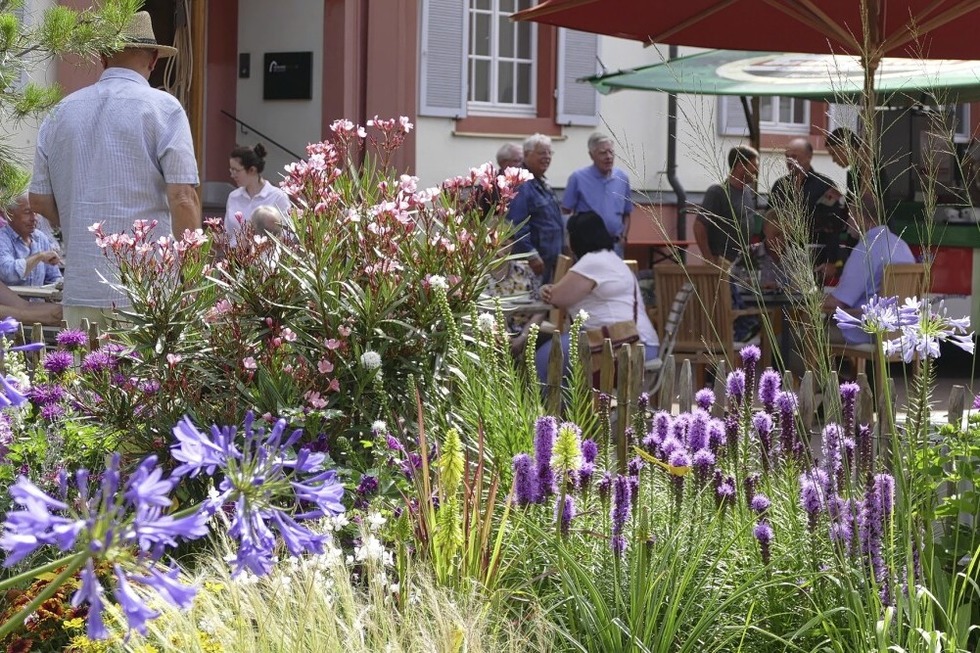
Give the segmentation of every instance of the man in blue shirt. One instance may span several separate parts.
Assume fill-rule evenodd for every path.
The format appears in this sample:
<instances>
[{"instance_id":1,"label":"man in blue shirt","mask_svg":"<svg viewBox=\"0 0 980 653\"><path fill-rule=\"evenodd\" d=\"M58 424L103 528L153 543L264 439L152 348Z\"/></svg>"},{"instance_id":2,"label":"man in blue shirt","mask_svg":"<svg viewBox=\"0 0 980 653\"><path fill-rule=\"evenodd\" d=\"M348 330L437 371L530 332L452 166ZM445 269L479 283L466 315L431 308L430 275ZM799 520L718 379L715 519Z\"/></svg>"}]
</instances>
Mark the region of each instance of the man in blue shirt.
<instances>
[{"instance_id":1,"label":"man in blue shirt","mask_svg":"<svg viewBox=\"0 0 980 653\"><path fill-rule=\"evenodd\" d=\"M30 205L28 195L24 193L10 202L4 209L6 224L0 231L0 281L8 285L19 286L40 286L56 282L63 277L58 265L60 260L56 245L48 235L37 229L37 217Z\"/></svg>"},{"instance_id":2,"label":"man in blue shirt","mask_svg":"<svg viewBox=\"0 0 980 653\"><path fill-rule=\"evenodd\" d=\"M592 211L601 216L608 232L614 241L614 250L622 259L632 209L631 190L627 174L622 170L614 167L615 159L615 147L611 138L601 133L593 133L588 140L589 155L594 164L577 170L569 177L562 201L562 207L566 212L577 213Z\"/></svg>"},{"instance_id":3,"label":"man in blue shirt","mask_svg":"<svg viewBox=\"0 0 980 653\"><path fill-rule=\"evenodd\" d=\"M552 154L551 139L545 135L535 134L525 140L523 146L525 167L535 178L521 184L508 207L507 219L518 228L513 235L513 250L514 254L529 253L528 262L533 272L540 277L543 284L551 281L558 258L564 247L564 223L559 205L554 193L545 180L545 173L550 165Z\"/></svg>"}]
</instances>

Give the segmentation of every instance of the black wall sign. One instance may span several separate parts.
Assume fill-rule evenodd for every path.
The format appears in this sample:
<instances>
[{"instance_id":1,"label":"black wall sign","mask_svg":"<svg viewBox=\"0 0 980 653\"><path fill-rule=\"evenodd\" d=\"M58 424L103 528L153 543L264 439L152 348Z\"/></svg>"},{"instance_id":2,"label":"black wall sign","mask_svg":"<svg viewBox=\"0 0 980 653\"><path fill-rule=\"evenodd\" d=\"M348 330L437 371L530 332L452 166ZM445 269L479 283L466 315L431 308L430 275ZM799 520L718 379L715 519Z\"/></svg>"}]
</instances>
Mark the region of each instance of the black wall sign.
<instances>
[{"instance_id":1,"label":"black wall sign","mask_svg":"<svg viewBox=\"0 0 980 653\"><path fill-rule=\"evenodd\" d=\"M263 99L267 100L312 99L312 52L279 52L264 54L263 87Z\"/></svg>"}]
</instances>

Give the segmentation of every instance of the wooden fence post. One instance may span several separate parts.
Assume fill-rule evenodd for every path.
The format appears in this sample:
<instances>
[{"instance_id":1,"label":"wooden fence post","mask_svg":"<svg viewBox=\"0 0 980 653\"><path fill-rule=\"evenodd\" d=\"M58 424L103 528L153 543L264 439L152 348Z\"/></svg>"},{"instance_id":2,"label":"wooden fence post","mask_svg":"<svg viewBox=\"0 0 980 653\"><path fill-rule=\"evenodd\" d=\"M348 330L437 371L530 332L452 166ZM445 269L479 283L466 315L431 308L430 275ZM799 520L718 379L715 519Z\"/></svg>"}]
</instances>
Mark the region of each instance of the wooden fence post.
<instances>
[{"instance_id":1,"label":"wooden fence post","mask_svg":"<svg viewBox=\"0 0 980 653\"><path fill-rule=\"evenodd\" d=\"M671 354L664 359L660 374L662 375L659 391L656 403L650 405L655 405L661 409L671 413L675 397L675 390L676 363L673 355Z\"/></svg>"},{"instance_id":2,"label":"wooden fence post","mask_svg":"<svg viewBox=\"0 0 980 653\"><path fill-rule=\"evenodd\" d=\"M684 359L681 366L681 370L678 383L678 395L679 413L690 412L693 401L693 391L692 387L693 383L691 360Z\"/></svg>"},{"instance_id":3,"label":"wooden fence post","mask_svg":"<svg viewBox=\"0 0 980 653\"><path fill-rule=\"evenodd\" d=\"M561 333L555 332L552 336L552 344L548 362L546 388L545 408L548 413L557 417L561 415L562 392L564 369L564 354L562 348Z\"/></svg>"}]
</instances>

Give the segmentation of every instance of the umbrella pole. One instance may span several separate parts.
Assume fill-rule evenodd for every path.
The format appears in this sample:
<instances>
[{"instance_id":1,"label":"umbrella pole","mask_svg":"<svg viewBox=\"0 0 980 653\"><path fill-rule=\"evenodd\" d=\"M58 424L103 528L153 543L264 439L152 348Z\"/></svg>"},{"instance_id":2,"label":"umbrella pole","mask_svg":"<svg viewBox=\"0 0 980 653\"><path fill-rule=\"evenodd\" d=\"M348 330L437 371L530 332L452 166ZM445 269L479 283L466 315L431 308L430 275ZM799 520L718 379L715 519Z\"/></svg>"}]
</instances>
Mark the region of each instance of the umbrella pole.
<instances>
[{"instance_id":1,"label":"umbrella pole","mask_svg":"<svg viewBox=\"0 0 980 653\"><path fill-rule=\"evenodd\" d=\"M668 95L667 136L667 153L666 170L668 183L674 191L676 199L676 239L681 240L687 239L686 211L686 192L677 175L677 158L676 149L677 127L677 95L672 93ZM668 60L676 59L678 54L678 47L672 44L669 48ZM680 256L684 261L684 251L682 250Z\"/></svg>"}]
</instances>

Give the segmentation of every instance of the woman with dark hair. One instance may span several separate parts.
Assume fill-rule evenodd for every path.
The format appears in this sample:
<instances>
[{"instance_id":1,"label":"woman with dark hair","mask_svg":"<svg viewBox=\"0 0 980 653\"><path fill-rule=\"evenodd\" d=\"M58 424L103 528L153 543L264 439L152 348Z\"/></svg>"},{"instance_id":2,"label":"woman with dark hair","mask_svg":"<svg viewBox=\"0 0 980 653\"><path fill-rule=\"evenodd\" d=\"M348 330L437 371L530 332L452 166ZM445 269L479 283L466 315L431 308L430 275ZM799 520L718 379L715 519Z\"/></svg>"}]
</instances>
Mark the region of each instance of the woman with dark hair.
<instances>
[{"instance_id":1,"label":"woman with dark hair","mask_svg":"<svg viewBox=\"0 0 980 653\"><path fill-rule=\"evenodd\" d=\"M583 310L589 315L582 326L587 330L598 329L625 321L635 321L640 340L646 347L647 360L656 358L659 352L659 340L647 314L635 275L613 250L614 243L602 219L597 213L589 211L572 215L566 224L571 249L577 260L565 275L556 283L542 286L540 292L542 300L565 310L573 317ZM548 340L536 353L536 364L540 380L545 381L551 344ZM568 334L564 333L561 338L567 359Z\"/></svg>"},{"instance_id":2,"label":"woman with dark hair","mask_svg":"<svg viewBox=\"0 0 980 653\"><path fill-rule=\"evenodd\" d=\"M277 208L284 217L289 216L290 202L285 192L265 180L262 175L265 165L266 150L260 143L252 147L239 146L232 150L229 161L229 172L233 182L239 187L228 196L226 207L225 228L229 235L231 244L234 245L237 234L258 206L272 206Z\"/></svg>"}]
</instances>

